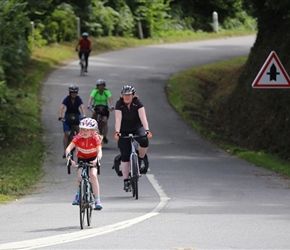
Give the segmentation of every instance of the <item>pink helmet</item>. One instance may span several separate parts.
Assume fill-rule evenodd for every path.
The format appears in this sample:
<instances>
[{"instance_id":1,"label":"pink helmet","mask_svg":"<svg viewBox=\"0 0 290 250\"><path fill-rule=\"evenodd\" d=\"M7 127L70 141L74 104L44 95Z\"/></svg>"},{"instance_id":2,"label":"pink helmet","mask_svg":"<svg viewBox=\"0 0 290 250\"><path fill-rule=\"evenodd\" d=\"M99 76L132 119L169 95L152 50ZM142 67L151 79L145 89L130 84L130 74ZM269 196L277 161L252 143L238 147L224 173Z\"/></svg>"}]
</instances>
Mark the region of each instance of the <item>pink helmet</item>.
<instances>
[{"instance_id":1,"label":"pink helmet","mask_svg":"<svg viewBox=\"0 0 290 250\"><path fill-rule=\"evenodd\" d=\"M79 126L80 128L91 129L96 129L98 128L98 124L96 120L91 118L84 118L86 119L82 119L80 122Z\"/></svg>"}]
</instances>

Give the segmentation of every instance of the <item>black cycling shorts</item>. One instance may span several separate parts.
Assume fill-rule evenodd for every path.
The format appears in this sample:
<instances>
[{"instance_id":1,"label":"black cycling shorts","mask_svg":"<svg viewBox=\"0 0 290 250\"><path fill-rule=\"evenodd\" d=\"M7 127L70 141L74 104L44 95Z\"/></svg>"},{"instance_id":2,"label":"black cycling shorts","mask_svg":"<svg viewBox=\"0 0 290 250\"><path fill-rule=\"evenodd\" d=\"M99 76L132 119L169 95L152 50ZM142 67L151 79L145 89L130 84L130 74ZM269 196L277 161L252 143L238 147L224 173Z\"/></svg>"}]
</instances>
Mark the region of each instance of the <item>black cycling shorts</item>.
<instances>
[{"instance_id":1,"label":"black cycling shorts","mask_svg":"<svg viewBox=\"0 0 290 250\"><path fill-rule=\"evenodd\" d=\"M126 162L130 161L131 147L130 139L123 138L119 138L118 142L118 146L121 154L121 161ZM140 128L134 131L130 132L124 132L120 131L121 135L124 136L125 136L131 133L135 135L139 135L141 136L146 134L144 127L140 127ZM137 138L136 137L136 142L137 140L140 146L145 148L149 146L149 142L147 136L143 136L145 137Z\"/></svg>"},{"instance_id":2,"label":"black cycling shorts","mask_svg":"<svg viewBox=\"0 0 290 250\"><path fill-rule=\"evenodd\" d=\"M108 106L100 105L98 105L94 107L94 111L97 112L95 113L101 115L102 117L104 116L108 118L109 118L109 114L110 114Z\"/></svg>"}]
</instances>

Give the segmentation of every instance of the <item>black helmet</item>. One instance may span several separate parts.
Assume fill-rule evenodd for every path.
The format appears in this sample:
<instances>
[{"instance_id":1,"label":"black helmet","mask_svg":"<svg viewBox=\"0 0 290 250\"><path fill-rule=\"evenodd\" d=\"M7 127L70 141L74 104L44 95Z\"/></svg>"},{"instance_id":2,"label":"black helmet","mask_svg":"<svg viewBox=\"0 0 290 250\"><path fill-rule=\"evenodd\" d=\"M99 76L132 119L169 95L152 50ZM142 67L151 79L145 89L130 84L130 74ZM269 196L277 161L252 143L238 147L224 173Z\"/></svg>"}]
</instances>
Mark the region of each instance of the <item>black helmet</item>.
<instances>
[{"instance_id":1,"label":"black helmet","mask_svg":"<svg viewBox=\"0 0 290 250\"><path fill-rule=\"evenodd\" d=\"M105 80L101 79L98 79L96 82L96 86L103 85L106 87L106 83Z\"/></svg>"},{"instance_id":2,"label":"black helmet","mask_svg":"<svg viewBox=\"0 0 290 250\"><path fill-rule=\"evenodd\" d=\"M121 94L124 94L122 95L127 94L133 94L134 96L135 92L135 88L129 85L126 85L122 87Z\"/></svg>"},{"instance_id":3,"label":"black helmet","mask_svg":"<svg viewBox=\"0 0 290 250\"><path fill-rule=\"evenodd\" d=\"M76 85L70 85L69 88L69 93L78 93L79 89Z\"/></svg>"}]
</instances>

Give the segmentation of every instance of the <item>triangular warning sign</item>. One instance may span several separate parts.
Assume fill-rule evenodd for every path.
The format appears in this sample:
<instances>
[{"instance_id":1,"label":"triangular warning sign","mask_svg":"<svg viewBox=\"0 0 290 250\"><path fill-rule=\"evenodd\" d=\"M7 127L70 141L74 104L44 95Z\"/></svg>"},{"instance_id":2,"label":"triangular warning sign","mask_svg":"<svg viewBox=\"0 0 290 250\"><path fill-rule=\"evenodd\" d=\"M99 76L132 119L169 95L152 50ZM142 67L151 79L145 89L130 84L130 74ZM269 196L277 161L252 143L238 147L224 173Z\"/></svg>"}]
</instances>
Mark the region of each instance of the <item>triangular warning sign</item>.
<instances>
[{"instance_id":1,"label":"triangular warning sign","mask_svg":"<svg viewBox=\"0 0 290 250\"><path fill-rule=\"evenodd\" d=\"M289 88L290 86L290 80L288 75L277 55L273 50L269 55L258 74L252 84L253 89L254 88Z\"/></svg>"}]
</instances>

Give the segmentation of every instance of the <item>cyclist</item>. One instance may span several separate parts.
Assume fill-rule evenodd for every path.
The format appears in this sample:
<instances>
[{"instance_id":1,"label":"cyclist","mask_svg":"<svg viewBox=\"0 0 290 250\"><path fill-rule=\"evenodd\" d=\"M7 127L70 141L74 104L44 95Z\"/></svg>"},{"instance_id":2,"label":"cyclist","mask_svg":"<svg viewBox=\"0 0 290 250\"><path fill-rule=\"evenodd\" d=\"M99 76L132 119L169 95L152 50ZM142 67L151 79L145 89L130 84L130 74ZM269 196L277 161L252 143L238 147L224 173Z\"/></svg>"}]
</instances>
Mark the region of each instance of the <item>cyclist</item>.
<instances>
[{"instance_id":1,"label":"cyclist","mask_svg":"<svg viewBox=\"0 0 290 250\"><path fill-rule=\"evenodd\" d=\"M102 79L98 79L96 82L96 88L92 90L88 102L88 109L92 109L93 110L93 114L92 118L96 119L97 121L97 116L100 115L102 120L102 131L99 132L105 137L103 137L103 141L104 143L108 143L107 135L108 131L108 127L109 111L112 111L114 108L113 100L111 92L106 88L106 82ZM110 105L110 109L108 106L108 101ZM92 104L93 102L93 106L92 108Z\"/></svg>"},{"instance_id":2,"label":"cyclist","mask_svg":"<svg viewBox=\"0 0 290 250\"><path fill-rule=\"evenodd\" d=\"M94 166L90 170L90 179L92 186L93 192L95 196L95 210L100 210L103 208L100 199L100 195L99 184L97 174L97 164L98 160L101 160L102 156L102 146L101 142L103 137L97 133L98 126L97 121L91 118L86 118L81 120L79 125L80 129L80 133L76 135L66 149L65 153L67 158L73 148L76 147L77 151L78 162L82 161L85 162L90 163ZM79 168L78 173L77 192L72 204L77 206L79 203L79 183L81 179L81 174L82 170ZM74 167L76 163L72 159L71 166Z\"/></svg>"},{"instance_id":3,"label":"cyclist","mask_svg":"<svg viewBox=\"0 0 290 250\"><path fill-rule=\"evenodd\" d=\"M131 151L131 147L130 140L120 137L119 139L120 134L121 135L125 136L131 133L133 134L142 136L147 134L147 136L136 138L139 144L138 150L139 154L140 170L146 167L145 166L144 158L147 152L149 144L148 139L152 137L152 133L150 132L145 110L143 105L136 94L133 86L127 85L122 87L120 99L116 102L115 109L115 130L114 139L118 140L118 145L121 155L121 166L124 182L124 190L128 192L129 186L129 178L130 164L129 160Z\"/></svg>"},{"instance_id":4,"label":"cyclist","mask_svg":"<svg viewBox=\"0 0 290 250\"><path fill-rule=\"evenodd\" d=\"M79 129L78 125L81 118L85 117L86 116L86 112L85 107L82 100L78 95L79 88L78 87L74 85L70 85L68 89L69 91L69 95L64 98L58 112L58 120L63 122L63 132L64 130L63 147L65 151L66 147L67 149L68 143L69 132L72 126L75 126L76 131L80 130ZM63 116L63 112L66 107L66 109L64 117ZM66 154L63 154L63 158L65 158Z\"/></svg>"},{"instance_id":5,"label":"cyclist","mask_svg":"<svg viewBox=\"0 0 290 250\"><path fill-rule=\"evenodd\" d=\"M83 32L82 34L82 38L80 38L76 46L76 51L78 51L79 59L81 60L82 53L84 53L85 57L85 70L83 71L87 72L88 65L88 61L89 55L92 49L92 43L91 39L88 38L89 34L87 32Z\"/></svg>"}]
</instances>

